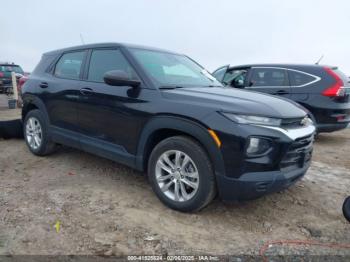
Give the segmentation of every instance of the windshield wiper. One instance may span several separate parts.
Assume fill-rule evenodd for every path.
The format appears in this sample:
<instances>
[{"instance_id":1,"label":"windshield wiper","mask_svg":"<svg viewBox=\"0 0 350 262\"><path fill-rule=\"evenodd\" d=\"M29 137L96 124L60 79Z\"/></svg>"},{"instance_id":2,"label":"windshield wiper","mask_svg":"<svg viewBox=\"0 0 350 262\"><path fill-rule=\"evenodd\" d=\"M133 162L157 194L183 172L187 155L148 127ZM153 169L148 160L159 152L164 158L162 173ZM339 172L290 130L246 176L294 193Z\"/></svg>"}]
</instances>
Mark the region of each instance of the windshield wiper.
<instances>
[{"instance_id":1,"label":"windshield wiper","mask_svg":"<svg viewBox=\"0 0 350 262\"><path fill-rule=\"evenodd\" d=\"M172 89L185 88L183 86L160 86L159 89Z\"/></svg>"}]
</instances>

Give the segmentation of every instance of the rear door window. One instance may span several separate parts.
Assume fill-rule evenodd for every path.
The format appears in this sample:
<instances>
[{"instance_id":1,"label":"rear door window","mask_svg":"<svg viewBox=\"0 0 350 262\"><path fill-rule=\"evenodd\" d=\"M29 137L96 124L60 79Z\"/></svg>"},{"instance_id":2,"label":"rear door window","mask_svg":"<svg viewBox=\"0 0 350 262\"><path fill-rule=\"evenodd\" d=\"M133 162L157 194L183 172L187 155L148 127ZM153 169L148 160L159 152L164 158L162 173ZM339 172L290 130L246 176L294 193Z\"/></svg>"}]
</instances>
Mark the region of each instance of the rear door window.
<instances>
[{"instance_id":1,"label":"rear door window","mask_svg":"<svg viewBox=\"0 0 350 262\"><path fill-rule=\"evenodd\" d=\"M59 60L56 65L54 73L55 76L63 78L76 80L80 78L80 75L83 61L85 53L85 51L81 51L77 52L72 52L64 54Z\"/></svg>"},{"instance_id":2,"label":"rear door window","mask_svg":"<svg viewBox=\"0 0 350 262\"><path fill-rule=\"evenodd\" d=\"M286 70L277 68L253 68L250 80L249 86L254 87L260 87L279 86L289 86Z\"/></svg>"},{"instance_id":3,"label":"rear door window","mask_svg":"<svg viewBox=\"0 0 350 262\"><path fill-rule=\"evenodd\" d=\"M138 79L137 75L129 63L123 55L120 50L114 49L102 49L100 50L93 50L90 61L90 64L88 72L88 80L96 82L104 82L104 74L109 71L116 70L120 70L126 73L129 77L129 79Z\"/></svg>"},{"instance_id":4,"label":"rear door window","mask_svg":"<svg viewBox=\"0 0 350 262\"><path fill-rule=\"evenodd\" d=\"M291 86L298 87L307 85L313 82L318 79L314 76L301 72L290 70L288 70L289 77Z\"/></svg>"}]
</instances>

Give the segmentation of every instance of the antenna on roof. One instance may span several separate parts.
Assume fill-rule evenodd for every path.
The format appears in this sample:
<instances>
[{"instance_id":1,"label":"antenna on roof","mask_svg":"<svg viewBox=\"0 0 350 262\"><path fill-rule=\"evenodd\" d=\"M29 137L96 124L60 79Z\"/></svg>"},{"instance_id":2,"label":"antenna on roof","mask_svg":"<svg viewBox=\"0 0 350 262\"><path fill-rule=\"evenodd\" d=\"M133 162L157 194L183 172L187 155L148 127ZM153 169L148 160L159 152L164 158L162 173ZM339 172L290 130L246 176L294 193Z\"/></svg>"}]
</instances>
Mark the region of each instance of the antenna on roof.
<instances>
[{"instance_id":1,"label":"antenna on roof","mask_svg":"<svg viewBox=\"0 0 350 262\"><path fill-rule=\"evenodd\" d=\"M80 37L82 44L85 44L84 38L83 37L81 33L80 32Z\"/></svg>"},{"instance_id":2,"label":"antenna on roof","mask_svg":"<svg viewBox=\"0 0 350 262\"><path fill-rule=\"evenodd\" d=\"M321 56L315 64L318 65L324 57L323 53Z\"/></svg>"}]
</instances>

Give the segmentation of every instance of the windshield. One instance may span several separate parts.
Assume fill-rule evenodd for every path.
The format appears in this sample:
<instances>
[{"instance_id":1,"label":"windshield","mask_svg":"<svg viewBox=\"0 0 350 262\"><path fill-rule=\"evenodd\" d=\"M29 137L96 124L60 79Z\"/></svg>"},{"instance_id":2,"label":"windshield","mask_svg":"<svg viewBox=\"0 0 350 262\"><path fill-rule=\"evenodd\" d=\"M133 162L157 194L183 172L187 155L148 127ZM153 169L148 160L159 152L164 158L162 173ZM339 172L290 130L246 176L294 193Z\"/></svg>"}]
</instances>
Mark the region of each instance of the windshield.
<instances>
[{"instance_id":1,"label":"windshield","mask_svg":"<svg viewBox=\"0 0 350 262\"><path fill-rule=\"evenodd\" d=\"M200 86L222 86L209 72L187 57L186 56L162 52L134 48L130 48L130 50L136 59L143 67L148 74L161 86L179 86L183 87Z\"/></svg>"}]
</instances>

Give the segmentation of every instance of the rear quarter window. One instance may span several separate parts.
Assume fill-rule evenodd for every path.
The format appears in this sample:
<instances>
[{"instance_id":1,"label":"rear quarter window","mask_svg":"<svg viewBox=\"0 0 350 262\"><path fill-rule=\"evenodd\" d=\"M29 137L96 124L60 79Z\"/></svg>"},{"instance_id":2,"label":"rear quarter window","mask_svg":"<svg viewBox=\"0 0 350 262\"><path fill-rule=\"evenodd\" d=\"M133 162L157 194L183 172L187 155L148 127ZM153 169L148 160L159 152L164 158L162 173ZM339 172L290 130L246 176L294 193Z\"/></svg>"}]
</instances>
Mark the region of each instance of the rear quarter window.
<instances>
[{"instance_id":1,"label":"rear quarter window","mask_svg":"<svg viewBox=\"0 0 350 262\"><path fill-rule=\"evenodd\" d=\"M291 86L297 86L295 87L307 85L318 79L314 76L301 72L290 70L288 70L289 77Z\"/></svg>"}]
</instances>

